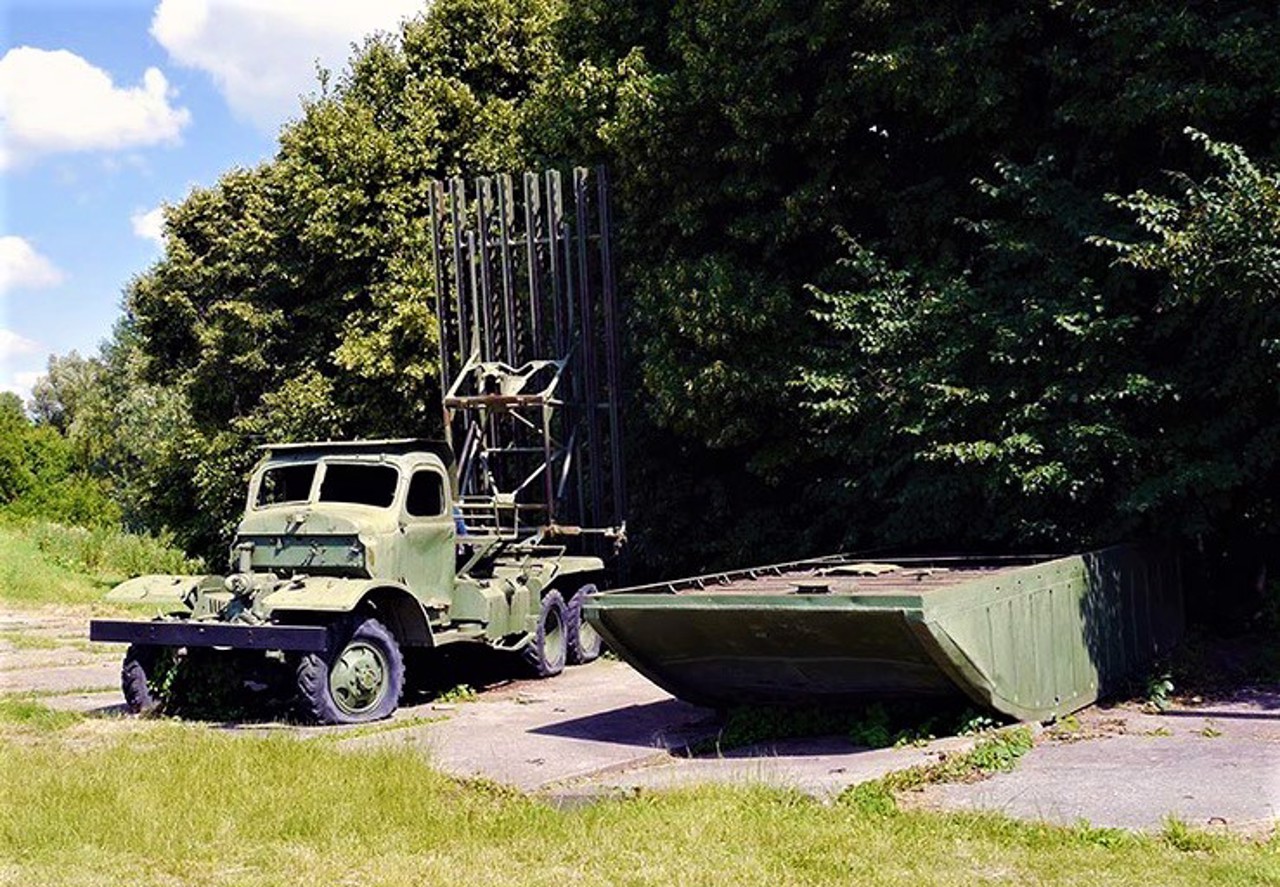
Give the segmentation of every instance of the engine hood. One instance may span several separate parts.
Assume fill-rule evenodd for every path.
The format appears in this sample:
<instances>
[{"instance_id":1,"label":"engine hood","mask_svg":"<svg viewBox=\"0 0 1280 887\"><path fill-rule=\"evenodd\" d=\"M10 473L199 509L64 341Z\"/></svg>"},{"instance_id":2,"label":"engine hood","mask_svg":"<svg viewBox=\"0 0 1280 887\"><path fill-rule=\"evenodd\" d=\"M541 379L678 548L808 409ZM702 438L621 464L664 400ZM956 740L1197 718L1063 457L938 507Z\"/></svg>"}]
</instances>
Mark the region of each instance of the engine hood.
<instances>
[{"instance_id":1,"label":"engine hood","mask_svg":"<svg viewBox=\"0 0 1280 887\"><path fill-rule=\"evenodd\" d=\"M278 507L249 512L239 524L236 539L236 549L248 544L251 570L293 574L298 572L358 576L371 575L379 540L396 532L398 525L392 512L360 506L326 505L321 507L313 506ZM233 552L233 565L238 556Z\"/></svg>"}]
</instances>

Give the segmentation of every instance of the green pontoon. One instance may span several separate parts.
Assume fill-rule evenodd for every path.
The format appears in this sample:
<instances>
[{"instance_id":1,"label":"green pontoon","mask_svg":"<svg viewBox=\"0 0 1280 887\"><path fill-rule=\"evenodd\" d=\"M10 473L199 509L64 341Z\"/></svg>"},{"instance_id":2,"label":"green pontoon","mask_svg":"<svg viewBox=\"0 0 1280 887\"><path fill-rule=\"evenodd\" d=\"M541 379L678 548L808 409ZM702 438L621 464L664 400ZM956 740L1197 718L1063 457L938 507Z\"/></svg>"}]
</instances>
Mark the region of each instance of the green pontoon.
<instances>
[{"instance_id":1,"label":"green pontoon","mask_svg":"<svg viewBox=\"0 0 1280 887\"><path fill-rule=\"evenodd\" d=\"M1050 720L1090 704L1174 644L1181 635L1183 620L1181 571L1176 556L1123 546L1069 557L899 559L876 561L839 556L619 590L592 597L585 606L588 621L621 657L659 686L690 702L720 708L745 704L788 705L917 697L961 697L1021 720Z\"/></svg>"}]
</instances>

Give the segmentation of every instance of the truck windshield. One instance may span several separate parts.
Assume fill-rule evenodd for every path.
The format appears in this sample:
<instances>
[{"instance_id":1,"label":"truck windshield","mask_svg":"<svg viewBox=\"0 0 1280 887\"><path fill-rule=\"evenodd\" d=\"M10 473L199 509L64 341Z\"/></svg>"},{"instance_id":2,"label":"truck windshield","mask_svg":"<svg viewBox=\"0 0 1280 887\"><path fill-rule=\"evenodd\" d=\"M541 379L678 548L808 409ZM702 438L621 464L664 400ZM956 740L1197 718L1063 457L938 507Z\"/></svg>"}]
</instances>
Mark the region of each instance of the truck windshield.
<instances>
[{"instance_id":1,"label":"truck windshield","mask_svg":"<svg viewBox=\"0 0 1280 887\"><path fill-rule=\"evenodd\" d=\"M396 468L388 465L372 464L328 463L326 468L319 495L319 501L359 504L380 507L390 506L394 499L399 474Z\"/></svg>"},{"instance_id":2,"label":"truck windshield","mask_svg":"<svg viewBox=\"0 0 1280 887\"><path fill-rule=\"evenodd\" d=\"M259 487L256 503L256 507L264 507L283 503L304 502L309 498L316 470L316 463L304 463L277 466L267 469L263 474Z\"/></svg>"}]
</instances>

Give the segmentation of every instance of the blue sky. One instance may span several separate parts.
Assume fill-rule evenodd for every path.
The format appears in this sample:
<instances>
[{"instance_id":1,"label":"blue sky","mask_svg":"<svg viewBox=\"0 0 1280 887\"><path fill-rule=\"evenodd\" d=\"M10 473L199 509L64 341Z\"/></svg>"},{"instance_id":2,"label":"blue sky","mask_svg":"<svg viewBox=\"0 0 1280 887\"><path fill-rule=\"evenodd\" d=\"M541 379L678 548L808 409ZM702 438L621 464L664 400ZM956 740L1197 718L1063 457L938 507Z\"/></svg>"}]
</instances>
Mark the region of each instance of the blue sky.
<instances>
[{"instance_id":1,"label":"blue sky","mask_svg":"<svg viewBox=\"0 0 1280 887\"><path fill-rule=\"evenodd\" d=\"M314 89L316 63L339 70L353 43L371 31L388 30L423 6L421 0L63 0L0 0L3 29L0 33L0 388L26 395L51 354L94 353L118 317L124 286L163 254L157 207L179 201L195 186L211 185L228 169L256 164L272 155L279 126L299 111L298 96Z\"/></svg>"}]
</instances>

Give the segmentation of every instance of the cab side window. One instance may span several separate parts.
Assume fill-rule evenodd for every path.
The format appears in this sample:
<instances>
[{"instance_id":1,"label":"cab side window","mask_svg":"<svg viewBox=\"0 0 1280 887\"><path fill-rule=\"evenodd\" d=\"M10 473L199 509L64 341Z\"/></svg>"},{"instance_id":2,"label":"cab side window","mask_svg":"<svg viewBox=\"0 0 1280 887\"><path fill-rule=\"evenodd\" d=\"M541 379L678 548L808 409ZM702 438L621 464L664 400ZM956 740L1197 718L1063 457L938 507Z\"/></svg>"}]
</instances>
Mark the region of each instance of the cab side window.
<instances>
[{"instance_id":1,"label":"cab side window","mask_svg":"<svg viewBox=\"0 0 1280 887\"><path fill-rule=\"evenodd\" d=\"M443 477L436 472L429 470L418 470L411 478L406 501L406 511L412 517L434 517L443 515L445 502L443 488Z\"/></svg>"}]
</instances>

